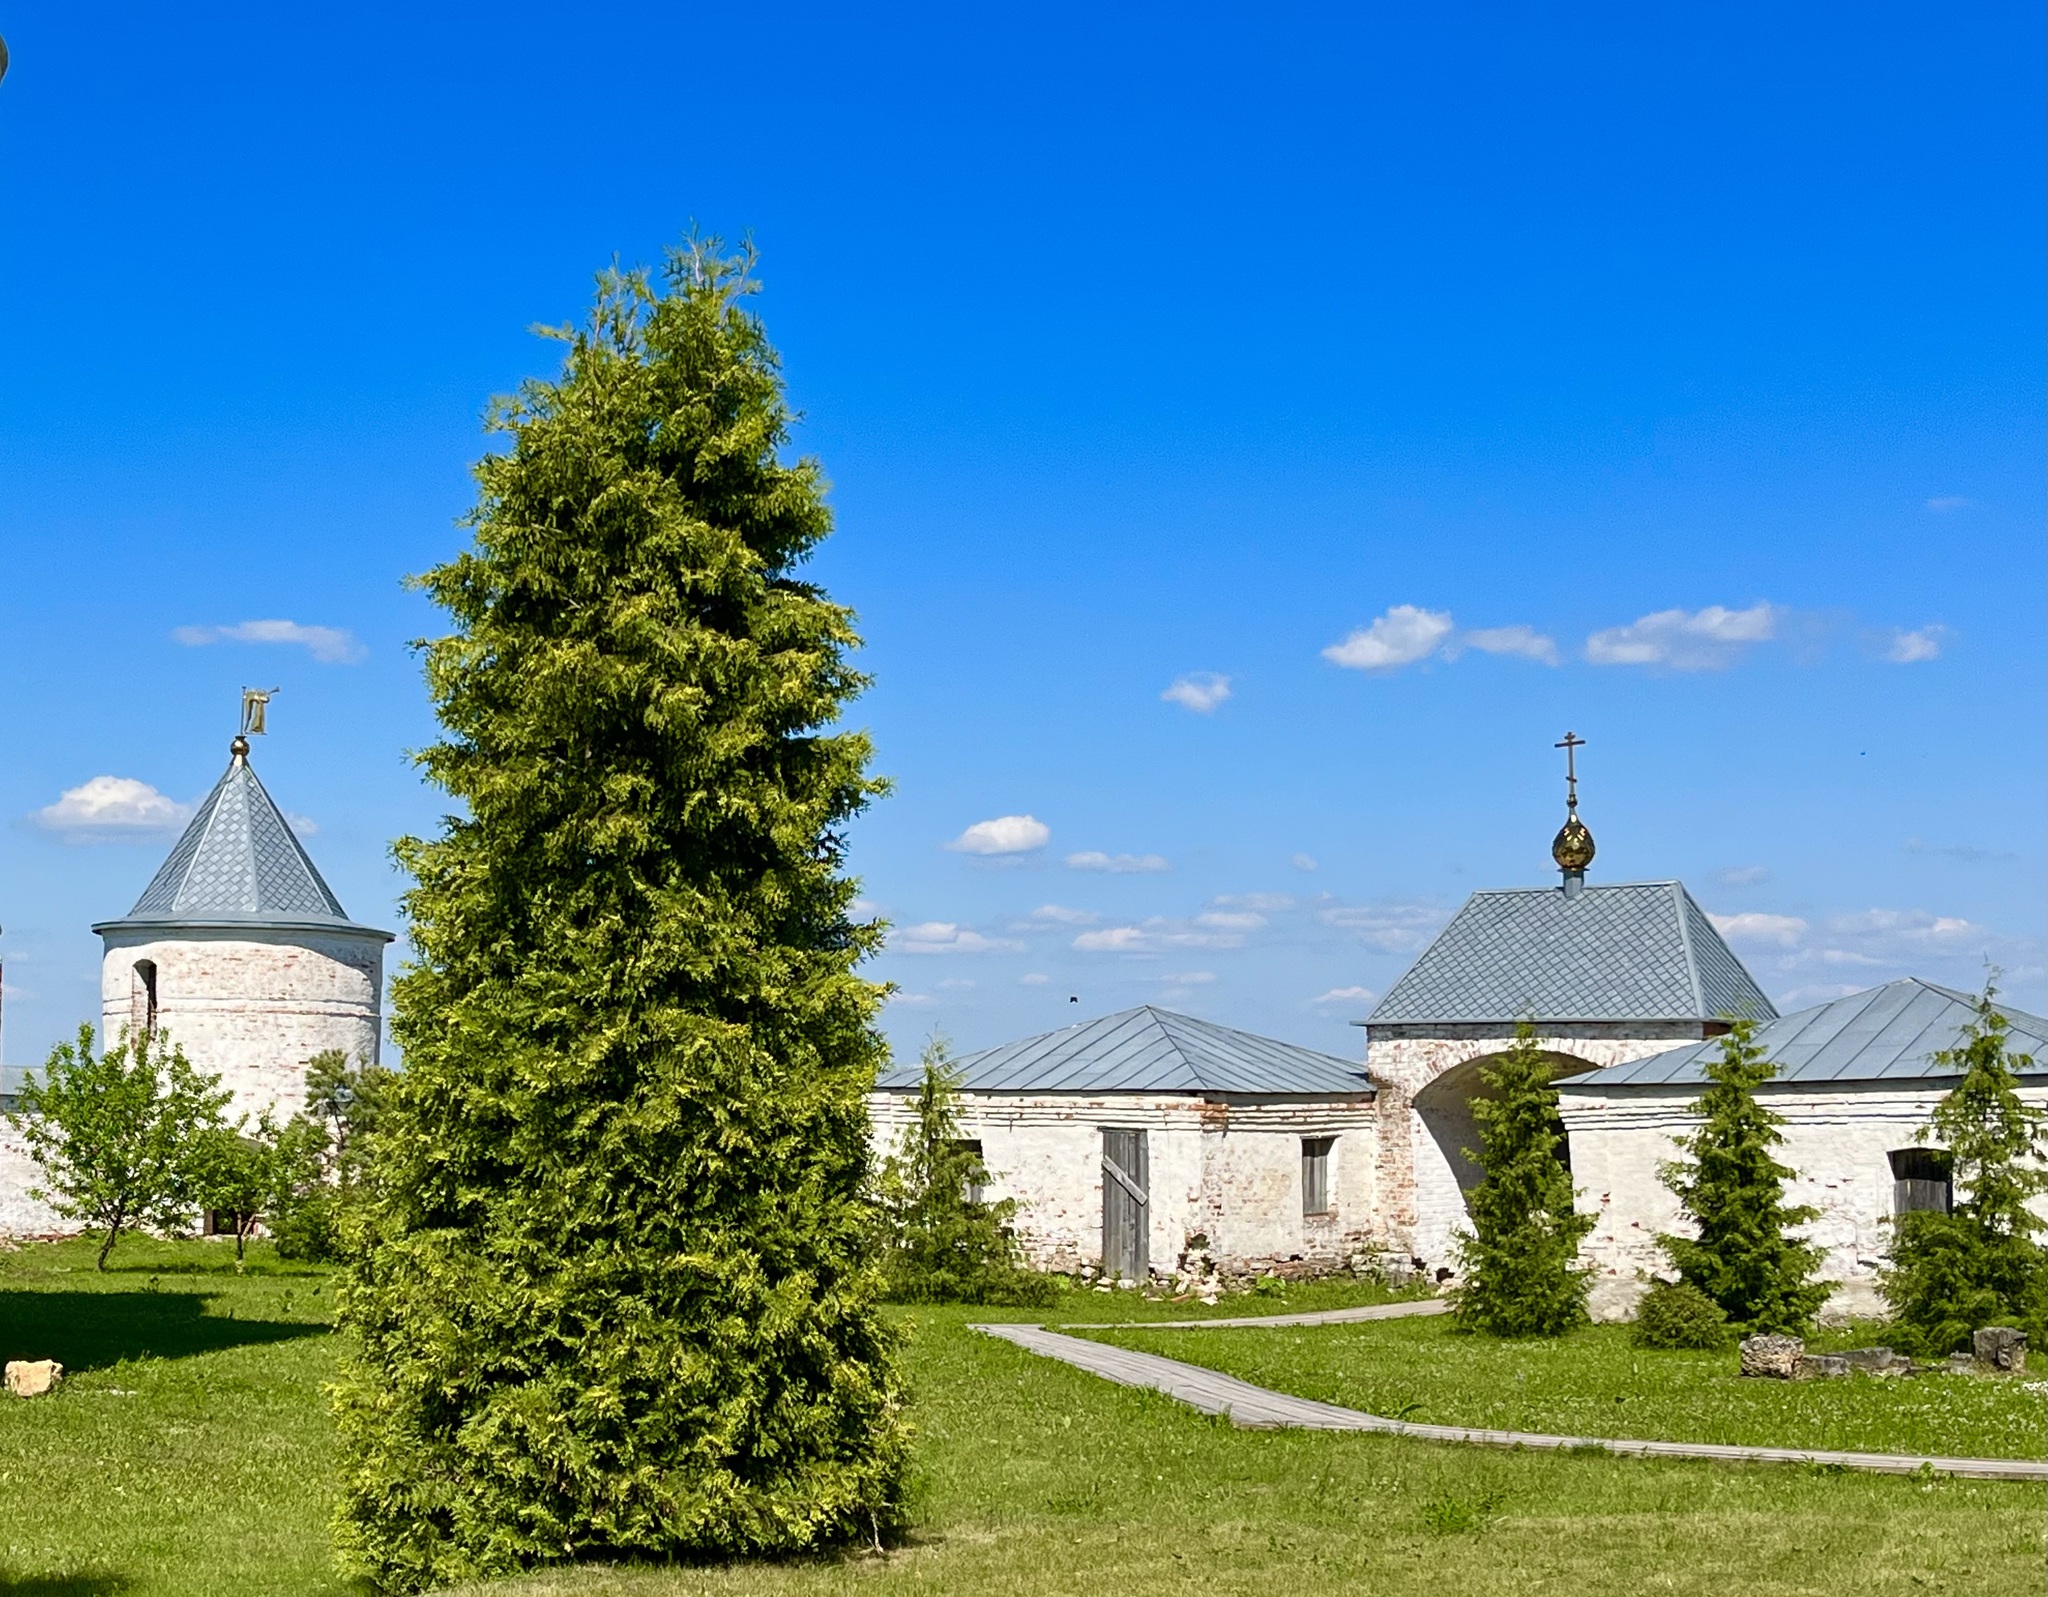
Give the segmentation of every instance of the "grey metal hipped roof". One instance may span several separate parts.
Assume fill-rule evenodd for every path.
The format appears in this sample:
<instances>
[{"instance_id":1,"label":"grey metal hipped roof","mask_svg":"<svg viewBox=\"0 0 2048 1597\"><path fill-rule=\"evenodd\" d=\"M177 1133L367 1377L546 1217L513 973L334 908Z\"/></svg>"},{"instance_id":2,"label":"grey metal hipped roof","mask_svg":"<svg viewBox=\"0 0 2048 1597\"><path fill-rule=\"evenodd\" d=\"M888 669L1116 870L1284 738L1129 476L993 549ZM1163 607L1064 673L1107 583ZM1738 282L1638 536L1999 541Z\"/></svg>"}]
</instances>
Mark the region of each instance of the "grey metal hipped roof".
<instances>
[{"instance_id":1,"label":"grey metal hipped roof","mask_svg":"<svg viewBox=\"0 0 2048 1597\"><path fill-rule=\"evenodd\" d=\"M1727 1015L1768 1020L1777 1012L1681 882L1587 886L1572 895L1559 888L1486 891L1473 894L1372 1012L1367 1024L1442 1024L1466 1022L1708 1020Z\"/></svg>"},{"instance_id":2,"label":"grey metal hipped roof","mask_svg":"<svg viewBox=\"0 0 2048 1597\"><path fill-rule=\"evenodd\" d=\"M126 918L94 926L95 933L132 926L241 926L281 928L331 928L390 938L390 934L353 924L246 760L237 754Z\"/></svg>"},{"instance_id":3,"label":"grey metal hipped roof","mask_svg":"<svg viewBox=\"0 0 2048 1597\"><path fill-rule=\"evenodd\" d=\"M1975 998L1916 978L1899 980L1780 1018L1757 1029L1755 1040L1779 1067L1778 1081L1807 1085L1835 1082L1910 1081L1954 1075L1954 1070L1935 1064L1931 1055L1958 1046L1976 1013ZM1603 1093L1613 1088L1688 1085L1704 1082L1702 1066L1720 1053L1720 1042L1711 1040L1557 1083L1561 1092ZM1999 1004L2009 1027L2009 1052L2034 1056L2028 1075L2048 1075L2048 1020Z\"/></svg>"},{"instance_id":4,"label":"grey metal hipped roof","mask_svg":"<svg viewBox=\"0 0 2048 1597\"><path fill-rule=\"evenodd\" d=\"M1221 1093L1317 1096L1364 1094L1372 1089L1361 1064L1147 1005L970 1055L955 1062L957 1086L967 1091L1052 1094L1133 1093ZM921 1077L920 1066L905 1061L883 1072L877 1086L884 1091L914 1090Z\"/></svg>"}]
</instances>

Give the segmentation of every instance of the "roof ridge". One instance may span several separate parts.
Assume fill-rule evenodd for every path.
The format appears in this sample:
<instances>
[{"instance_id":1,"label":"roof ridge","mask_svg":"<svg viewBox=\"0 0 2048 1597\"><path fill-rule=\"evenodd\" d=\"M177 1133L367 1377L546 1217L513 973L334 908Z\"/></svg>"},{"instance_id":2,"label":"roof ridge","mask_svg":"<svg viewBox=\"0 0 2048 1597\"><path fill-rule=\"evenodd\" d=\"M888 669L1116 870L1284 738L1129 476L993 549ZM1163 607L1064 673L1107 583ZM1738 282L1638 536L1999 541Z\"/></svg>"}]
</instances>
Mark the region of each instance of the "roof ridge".
<instances>
[{"instance_id":1,"label":"roof ridge","mask_svg":"<svg viewBox=\"0 0 2048 1597\"><path fill-rule=\"evenodd\" d=\"M1674 881L1670 884L1673 890L1677 915L1679 934L1697 1009L1702 1013L1706 1012L1707 996L1700 972L1698 954L1694 941L1692 921L1694 912L1704 914L1680 881Z\"/></svg>"}]
</instances>

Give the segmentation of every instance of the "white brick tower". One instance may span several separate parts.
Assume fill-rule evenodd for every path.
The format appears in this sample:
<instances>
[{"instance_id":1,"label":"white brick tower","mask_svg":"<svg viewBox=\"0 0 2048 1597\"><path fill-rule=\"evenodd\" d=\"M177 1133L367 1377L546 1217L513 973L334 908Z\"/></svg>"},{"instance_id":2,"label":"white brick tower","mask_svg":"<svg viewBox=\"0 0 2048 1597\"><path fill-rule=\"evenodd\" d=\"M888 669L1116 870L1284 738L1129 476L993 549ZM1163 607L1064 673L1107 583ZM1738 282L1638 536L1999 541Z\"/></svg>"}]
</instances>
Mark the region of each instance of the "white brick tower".
<instances>
[{"instance_id":1,"label":"white brick tower","mask_svg":"<svg viewBox=\"0 0 2048 1597\"><path fill-rule=\"evenodd\" d=\"M306 1061L322 1051L340 1049L354 1061L375 1062L379 1053L383 951L393 934L351 922L248 763L247 738L235 738L231 763L127 917L93 926L103 940L102 1011L105 1043L145 1026L161 1027L199 1070L218 1074L234 1095L229 1117L274 1108L281 1120L304 1106Z\"/></svg>"}]
</instances>

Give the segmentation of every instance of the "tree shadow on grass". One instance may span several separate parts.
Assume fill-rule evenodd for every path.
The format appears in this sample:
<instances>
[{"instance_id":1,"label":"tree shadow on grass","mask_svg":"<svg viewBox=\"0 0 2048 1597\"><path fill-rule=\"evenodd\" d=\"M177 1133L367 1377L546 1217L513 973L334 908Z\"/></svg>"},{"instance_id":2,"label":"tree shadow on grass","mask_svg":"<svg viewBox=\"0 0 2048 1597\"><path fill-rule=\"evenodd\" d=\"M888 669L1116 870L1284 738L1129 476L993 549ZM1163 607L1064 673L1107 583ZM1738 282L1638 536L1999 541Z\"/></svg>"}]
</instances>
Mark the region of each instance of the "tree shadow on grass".
<instances>
[{"instance_id":1,"label":"tree shadow on grass","mask_svg":"<svg viewBox=\"0 0 2048 1597\"><path fill-rule=\"evenodd\" d=\"M0 1290L0 1360L57 1359L70 1375L105 1367L127 1359L148 1357L177 1358L241 1346L272 1343L328 1333L324 1324L250 1319L204 1313L211 1295L192 1292L81 1292ZM0 1574L0 1597L41 1588L8 1584ZM53 1585L53 1593L72 1589ZM102 1589L80 1586L79 1591Z\"/></svg>"},{"instance_id":2,"label":"tree shadow on grass","mask_svg":"<svg viewBox=\"0 0 2048 1597\"><path fill-rule=\"evenodd\" d=\"M0 1597L113 1597L130 1589L133 1583L127 1577L111 1574L77 1573L78 1574L10 1577L0 1573Z\"/></svg>"}]
</instances>

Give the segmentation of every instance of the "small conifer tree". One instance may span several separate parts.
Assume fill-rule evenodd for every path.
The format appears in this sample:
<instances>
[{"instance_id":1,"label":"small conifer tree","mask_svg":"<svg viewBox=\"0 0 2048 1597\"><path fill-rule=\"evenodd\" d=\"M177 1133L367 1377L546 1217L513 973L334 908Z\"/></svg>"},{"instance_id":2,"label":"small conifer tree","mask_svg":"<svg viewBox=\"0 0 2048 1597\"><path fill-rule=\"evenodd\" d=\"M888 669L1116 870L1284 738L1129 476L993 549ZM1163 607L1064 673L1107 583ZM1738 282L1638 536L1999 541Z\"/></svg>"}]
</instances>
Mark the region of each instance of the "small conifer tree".
<instances>
[{"instance_id":1,"label":"small conifer tree","mask_svg":"<svg viewBox=\"0 0 2048 1597\"><path fill-rule=\"evenodd\" d=\"M1589 1278L1577 1262L1578 1245L1595 1224L1595 1217L1576 1213L1570 1171L1558 1153L1564 1137L1551 1065L1538 1048L1533 1024L1519 1024L1514 1045L1480 1073L1495 1096L1471 1100L1483 1148L1472 1156L1484 1167L1484 1180L1467 1196L1471 1228L1457 1243L1463 1280L1455 1295L1455 1317L1460 1328L1500 1336L1557 1335L1585 1321Z\"/></svg>"},{"instance_id":2,"label":"small conifer tree","mask_svg":"<svg viewBox=\"0 0 2048 1597\"><path fill-rule=\"evenodd\" d=\"M1991 1324L2024 1328L2037 1346L2048 1340L2048 1259L2038 1239L2044 1227L2031 1202L2048 1189L2048 1172L2042 1168L2045 1114L2018 1097L2018 1073L2035 1063L2029 1055L2008 1053L2007 1022L1987 984L1971 1028L1958 1047L1934 1055L1936 1062L1963 1072L1961 1080L1940 1100L1920 1138L1934 1138L1949 1151L1953 1201L1949 1211L1912 1211L1895 1216L1890 1260L1880 1274L1880 1289L1916 1351L1939 1355L1967 1345L1974 1330Z\"/></svg>"},{"instance_id":3,"label":"small conifer tree","mask_svg":"<svg viewBox=\"0 0 2048 1597\"><path fill-rule=\"evenodd\" d=\"M380 1585L413 1589L580 1557L678 1559L795 1552L889 1534L899 1518L908 1443L891 1333L879 1310L866 1102L885 1048L874 1022L882 990L854 973L881 933L853 916L843 832L875 792L866 737L837 725L864 680L850 668L851 617L798 573L831 525L816 462L783 460L790 422L776 355L746 304L751 258L694 238L651 275L609 271L555 382L531 382L492 417L506 447L481 461L471 547L421 581L455 626L425 649L426 673L446 737L421 756L427 774L459 803L436 837L400 842L416 962L394 984L394 1027L406 1064L384 1091L366 1175L349 1210L342 1318L356 1345L338 1394L344 1469L338 1528L345 1558Z\"/></svg>"},{"instance_id":4,"label":"small conifer tree","mask_svg":"<svg viewBox=\"0 0 2048 1597\"><path fill-rule=\"evenodd\" d=\"M1732 1326L1746 1333L1801 1333L1829 1294L1829 1283L1813 1281L1821 1250L1790 1238L1788 1231L1817 1217L1817 1209L1786 1204L1783 1184L1796 1173L1776 1160L1772 1151L1783 1143L1780 1117L1757 1100L1756 1089L1776 1076L1777 1068L1754 1042L1754 1022L1736 1020L1721 1040L1721 1056L1705 1065L1709 1085L1692 1107L1702 1123L1678 1144L1688 1158L1664 1164L1660 1174L1696 1227L1696 1236L1660 1235L1658 1240L1685 1281L1720 1306Z\"/></svg>"},{"instance_id":5,"label":"small conifer tree","mask_svg":"<svg viewBox=\"0 0 2048 1597\"><path fill-rule=\"evenodd\" d=\"M991 1177L976 1146L960 1137L953 1075L945 1042L935 1037L924 1050L919 1087L911 1105L913 1116L879 1174L879 1205L887 1230L884 1253L889 1295L899 1302L953 1302L1028 1306L1050 1302L1056 1287L1050 1277L1026 1269L1012 1223L1015 1200L986 1201L978 1195Z\"/></svg>"}]
</instances>

